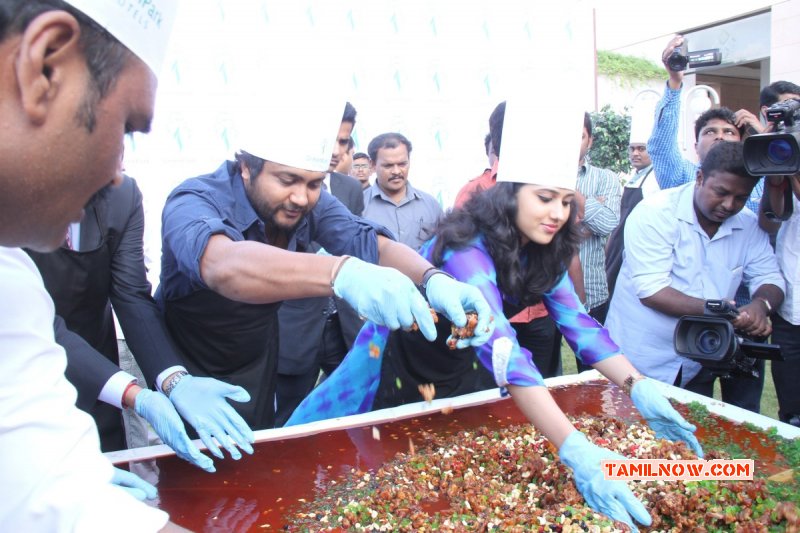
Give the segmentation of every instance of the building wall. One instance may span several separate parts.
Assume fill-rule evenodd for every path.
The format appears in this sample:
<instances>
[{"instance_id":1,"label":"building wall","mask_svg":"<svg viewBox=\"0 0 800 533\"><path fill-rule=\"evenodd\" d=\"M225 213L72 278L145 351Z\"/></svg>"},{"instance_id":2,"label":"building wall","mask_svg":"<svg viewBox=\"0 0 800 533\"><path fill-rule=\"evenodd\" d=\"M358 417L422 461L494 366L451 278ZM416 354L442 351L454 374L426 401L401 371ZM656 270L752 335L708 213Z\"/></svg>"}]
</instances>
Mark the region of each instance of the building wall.
<instances>
[{"instance_id":1,"label":"building wall","mask_svg":"<svg viewBox=\"0 0 800 533\"><path fill-rule=\"evenodd\" d=\"M735 111L741 109L746 109L756 114L758 113L758 108L760 88L760 80L727 77L723 76L705 75L699 72L696 74L696 80L698 84L708 85L715 89L720 97L721 104Z\"/></svg>"},{"instance_id":2,"label":"building wall","mask_svg":"<svg viewBox=\"0 0 800 533\"><path fill-rule=\"evenodd\" d=\"M785 80L800 84L800 0L788 0L772 6L771 58L770 71L770 81Z\"/></svg>"}]
</instances>

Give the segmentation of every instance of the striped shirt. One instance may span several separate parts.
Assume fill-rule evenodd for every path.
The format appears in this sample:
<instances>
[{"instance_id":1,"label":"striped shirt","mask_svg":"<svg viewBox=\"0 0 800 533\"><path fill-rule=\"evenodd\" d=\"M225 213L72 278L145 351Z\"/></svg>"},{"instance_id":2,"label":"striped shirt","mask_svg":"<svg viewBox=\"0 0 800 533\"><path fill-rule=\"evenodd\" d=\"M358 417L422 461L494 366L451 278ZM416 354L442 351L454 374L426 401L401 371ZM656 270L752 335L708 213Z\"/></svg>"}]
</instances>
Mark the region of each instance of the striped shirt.
<instances>
[{"instance_id":1,"label":"striped shirt","mask_svg":"<svg viewBox=\"0 0 800 533\"><path fill-rule=\"evenodd\" d=\"M619 223L621 196L621 187L618 178L612 171L585 164L579 168L576 189L586 197L584 218L582 223L587 236L579 245L579 256L583 271L586 300L586 308L590 310L608 301L608 288L605 267L605 245L609 235Z\"/></svg>"}]
</instances>

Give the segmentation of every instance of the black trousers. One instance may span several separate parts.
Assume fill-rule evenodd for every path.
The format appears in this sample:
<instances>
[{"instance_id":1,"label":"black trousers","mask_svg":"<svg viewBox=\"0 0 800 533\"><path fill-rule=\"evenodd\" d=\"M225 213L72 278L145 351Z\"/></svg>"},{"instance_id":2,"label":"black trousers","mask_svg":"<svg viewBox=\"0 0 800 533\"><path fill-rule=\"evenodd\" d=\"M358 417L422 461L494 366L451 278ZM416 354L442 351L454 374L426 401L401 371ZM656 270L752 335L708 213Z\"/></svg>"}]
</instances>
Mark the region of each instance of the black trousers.
<instances>
[{"instance_id":1,"label":"black trousers","mask_svg":"<svg viewBox=\"0 0 800 533\"><path fill-rule=\"evenodd\" d=\"M320 370L328 375L336 369L347 353L348 349L340 326L338 313L333 313L326 318L318 354L319 365L304 374L296 375L278 374L276 389L276 412L275 427L283 426L296 408L313 389L319 378Z\"/></svg>"},{"instance_id":2,"label":"black trousers","mask_svg":"<svg viewBox=\"0 0 800 533\"><path fill-rule=\"evenodd\" d=\"M720 384L723 402L728 403L756 413L760 413L760 402L763 389L765 368L764 360L757 360L755 368L759 373L759 378L754 379L749 377L740 376L720 379ZM718 378L708 370L704 368L686 384L685 389L708 397L713 397L714 382ZM681 379L680 371L675 384L679 386Z\"/></svg>"},{"instance_id":3,"label":"black trousers","mask_svg":"<svg viewBox=\"0 0 800 533\"><path fill-rule=\"evenodd\" d=\"M560 335L558 335L558 350L554 345L556 341L558 330L553 319L549 315L524 323L511 323L517 334L517 339L520 346L530 351L534 362L544 378L558 376L562 374L560 351Z\"/></svg>"},{"instance_id":4,"label":"black trousers","mask_svg":"<svg viewBox=\"0 0 800 533\"><path fill-rule=\"evenodd\" d=\"M773 381L775 385L779 408L779 420L788 423L794 417L793 424L797 425L800 417L800 366L800 325L793 325L775 313L771 318L773 325L772 342L781 346L781 353L786 361L773 361L771 365Z\"/></svg>"},{"instance_id":5,"label":"black trousers","mask_svg":"<svg viewBox=\"0 0 800 533\"><path fill-rule=\"evenodd\" d=\"M597 321L602 326L605 322L609 308L609 302L607 301L589 310L589 315ZM592 367L581 362L577 355L575 357L578 373L592 369Z\"/></svg>"}]
</instances>

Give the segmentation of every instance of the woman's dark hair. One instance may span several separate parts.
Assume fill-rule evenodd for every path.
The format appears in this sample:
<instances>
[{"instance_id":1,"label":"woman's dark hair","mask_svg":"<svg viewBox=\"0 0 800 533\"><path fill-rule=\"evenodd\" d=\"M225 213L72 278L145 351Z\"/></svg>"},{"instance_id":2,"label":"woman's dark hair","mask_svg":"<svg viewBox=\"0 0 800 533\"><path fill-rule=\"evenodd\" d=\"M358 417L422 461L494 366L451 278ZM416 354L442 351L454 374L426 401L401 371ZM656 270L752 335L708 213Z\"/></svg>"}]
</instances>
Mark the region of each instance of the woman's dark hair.
<instances>
[{"instance_id":1,"label":"woman's dark hair","mask_svg":"<svg viewBox=\"0 0 800 533\"><path fill-rule=\"evenodd\" d=\"M114 37L83 12L60 0L0 0L0 42L12 35L23 32L34 19L46 11L63 10L74 16L80 25L81 31L79 43L86 58L87 66L93 82L89 93L82 104L79 119L90 133L94 128L96 119L95 114L96 104L110 92L115 82L131 56L131 52Z\"/></svg>"},{"instance_id":2,"label":"woman's dark hair","mask_svg":"<svg viewBox=\"0 0 800 533\"><path fill-rule=\"evenodd\" d=\"M442 265L445 250L450 249L458 250L468 246L476 236L481 235L495 266L498 285L502 292L513 297L522 305L530 305L540 302L542 294L554 286L566 270L569 263L577 250L579 235L575 221L576 211L574 204L566 223L549 244L543 245L531 241L523 247L520 233L515 223L518 209L517 193L524 184L501 182L491 188L476 194L462 207L447 214L437 227L432 257L433 264Z\"/></svg>"}]
</instances>

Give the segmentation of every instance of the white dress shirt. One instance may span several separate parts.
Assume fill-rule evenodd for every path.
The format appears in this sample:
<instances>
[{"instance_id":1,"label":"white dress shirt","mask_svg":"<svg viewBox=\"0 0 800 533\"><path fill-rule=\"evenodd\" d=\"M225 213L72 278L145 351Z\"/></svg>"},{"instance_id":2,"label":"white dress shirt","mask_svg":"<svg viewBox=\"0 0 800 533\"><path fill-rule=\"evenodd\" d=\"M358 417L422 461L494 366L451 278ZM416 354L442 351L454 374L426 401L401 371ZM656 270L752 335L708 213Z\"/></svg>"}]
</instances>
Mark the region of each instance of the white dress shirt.
<instances>
[{"instance_id":1,"label":"white dress shirt","mask_svg":"<svg viewBox=\"0 0 800 533\"><path fill-rule=\"evenodd\" d=\"M711 239L699 225L693 206L694 182L665 190L648 197L638 204L629 217L625 227L625 249L623 262L605 325L613 338L638 370L649 377L672 385L682 365L682 386L700 371L699 364L675 354L673 343L673 333L678 319L645 306L640 301L669 286L692 297L704 299L732 299L740 283L744 281L753 293L762 284L772 284L784 290L784 282L767 235L758 226L756 216L746 208L723 223Z\"/></svg>"},{"instance_id":2,"label":"white dress shirt","mask_svg":"<svg viewBox=\"0 0 800 533\"><path fill-rule=\"evenodd\" d=\"M778 312L786 320L794 325L800 325L800 201L794 196L794 211L789 220L782 223L776 240L776 252L780 268L786 283L785 298Z\"/></svg>"},{"instance_id":3,"label":"white dress shirt","mask_svg":"<svg viewBox=\"0 0 800 533\"><path fill-rule=\"evenodd\" d=\"M122 489L110 483L113 471L110 463L100 452L98 432L90 416L75 407L76 390L65 378L66 358L64 351L54 340L54 306L31 259L22 250L0 247L0 354L0 471L2 475L0 486L0 531L50 532L69 531L157 531L165 525L168 518L166 514L137 500Z\"/></svg>"}]
</instances>

